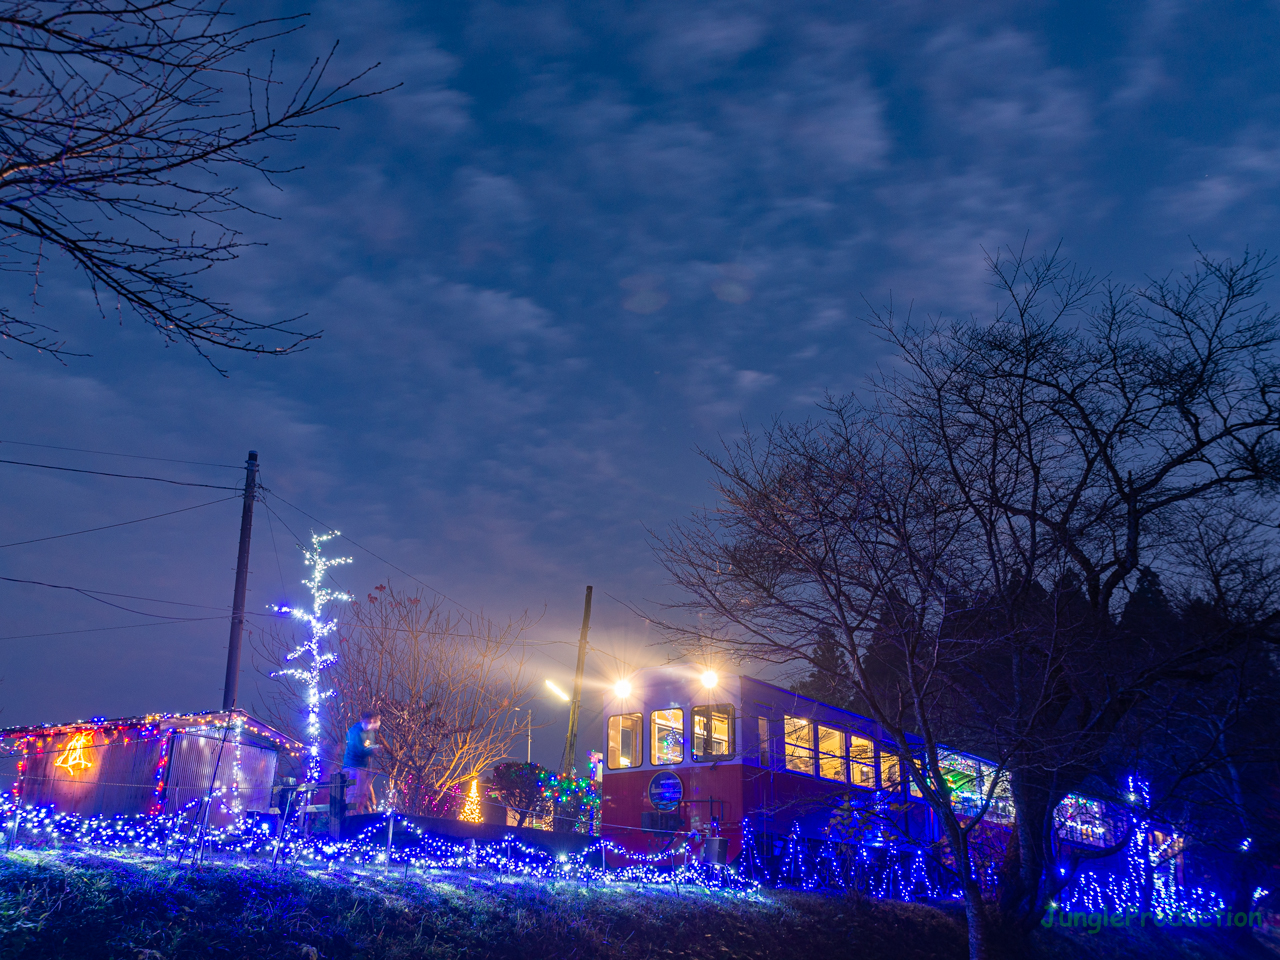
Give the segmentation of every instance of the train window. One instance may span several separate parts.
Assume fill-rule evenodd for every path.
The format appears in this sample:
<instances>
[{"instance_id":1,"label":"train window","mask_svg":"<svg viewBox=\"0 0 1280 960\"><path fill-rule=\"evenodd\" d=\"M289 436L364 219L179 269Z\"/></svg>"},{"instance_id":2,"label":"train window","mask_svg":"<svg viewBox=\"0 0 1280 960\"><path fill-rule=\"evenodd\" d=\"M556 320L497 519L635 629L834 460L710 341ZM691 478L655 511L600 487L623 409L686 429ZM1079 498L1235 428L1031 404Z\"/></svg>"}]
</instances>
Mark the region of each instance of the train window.
<instances>
[{"instance_id":1,"label":"train window","mask_svg":"<svg viewBox=\"0 0 1280 960\"><path fill-rule=\"evenodd\" d=\"M813 724L808 719L784 717L784 725L786 766L788 770L814 775Z\"/></svg>"},{"instance_id":2,"label":"train window","mask_svg":"<svg viewBox=\"0 0 1280 960\"><path fill-rule=\"evenodd\" d=\"M895 755L887 753L881 753L881 788L888 790L896 790L900 785L900 779L899 758Z\"/></svg>"},{"instance_id":3,"label":"train window","mask_svg":"<svg viewBox=\"0 0 1280 960\"><path fill-rule=\"evenodd\" d=\"M875 749L874 744L869 740L855 735L850 738L849 754L850 766L850 780L855 785L872 789L876 788Z\"/></svg>"},{"instance_id":4,"label":"train window","mask_svg":"<svg viewBox=\"0 0 1280 960\"><path fill-rule=\"evenodd\" d=\"M655 765L677 764L684 761L684 741L683 710L676 708L651 712L651 762Z\"/></svg>"},{"instance_id":5,"label":"train window","mask_svg":"<svg viewBox=\"0 0 1280 960\"><path fill-rule=\"evenodd\" d=\"M757 727L759 750L758 755L760 766L767 768L771 766L771 742L769 726L769 719L760 716L757 720Z\"/></svg>"},{"instance_id":6,"label":"train window","mask_svg":"<svg viewBox=\"0 0 1280 960\"><path fill-rule=\"evenodd\" d=\"M642 726L642 714L611 715L608 722L608 765L610 769L620 769L638 766L643 762L641 748Z\"/></svg>"},{"instance_id":7,"label":"train window","mask_svg":"<svg viewBox=\"0 0 1280 960\"><path fill-rule=\"evenodd\" d=\"M823 725L817 725L818 775L825 779L839 781L845 781L844 758L844 732L840 729Z\"/></svg>"},{"instance_id":8,"label":"train window","mask_svg":"<svg viewBox=\"0 0 1280 960\"><path fill-rule=\"evenodd\" d=\"M735 755L734 707L729 704L694 706L691 711L693 723L693 761L711 761L729 759Z\"/></svg>"}]
</instances>

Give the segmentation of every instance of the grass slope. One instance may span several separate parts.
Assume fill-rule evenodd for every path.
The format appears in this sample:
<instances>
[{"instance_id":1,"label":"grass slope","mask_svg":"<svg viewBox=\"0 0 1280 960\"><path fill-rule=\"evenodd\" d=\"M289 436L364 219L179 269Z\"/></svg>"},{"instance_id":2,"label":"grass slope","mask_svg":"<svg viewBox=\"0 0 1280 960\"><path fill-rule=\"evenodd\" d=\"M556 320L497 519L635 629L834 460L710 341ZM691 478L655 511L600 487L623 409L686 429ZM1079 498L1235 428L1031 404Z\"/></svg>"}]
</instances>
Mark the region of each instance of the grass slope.
<instances>
[{"instance_id":1,"label":"grass slope","mask_svg":"<svg viewBox=\"0 0 1280 960\"><path fill-rule=\"evenodd\" d=\"M0 858L0 958L127 958L131 960L262 957L319 960L426 958L547 958L765 960L965 960L965 931L955 915L922 905L857 900L781 892L746 898L691 889L586 888L574 883L510 881L488 875L451 874L411 880L252 866L207 865L195 868L149 859L63 854L15 853ZM1177 957L1217 960L1250 955L1276 957L1260 946L1238 946L1210 936L1114 932L1093 936L1043 935L1034 950L1043 959L1124 957L1136 960Z\"/></svg>"}]
</instances>

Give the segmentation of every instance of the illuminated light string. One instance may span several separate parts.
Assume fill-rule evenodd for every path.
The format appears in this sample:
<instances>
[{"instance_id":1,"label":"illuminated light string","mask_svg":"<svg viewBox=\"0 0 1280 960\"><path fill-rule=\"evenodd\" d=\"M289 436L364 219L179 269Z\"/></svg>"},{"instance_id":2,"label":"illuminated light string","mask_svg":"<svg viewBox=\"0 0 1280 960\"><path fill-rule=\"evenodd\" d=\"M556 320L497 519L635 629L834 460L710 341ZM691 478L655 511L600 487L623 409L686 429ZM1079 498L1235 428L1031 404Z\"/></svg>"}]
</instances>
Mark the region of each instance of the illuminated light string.
<instances>
[{"instance_id":1,"label":"illuminated light string","mask_svg":"<svg viewBox=\"0 0 1280 960\"><path fill-rule=\"evenodd\" d=\"M1226 902L1217 894L1200 887L1186 888L1177 877L1177 856L1182 847L1182 839L1174 830L1166 834L1157 834L1151 820L1142 813L1150 807L1150 788L1147 780L1131 775L1128 779L1130 800L1136 804L1132 809L1130 838L1125 850L1125 870L1104 875L1094 870L1084 871L1069 884L1057 909L1068 911L1151 912L1163 919L1179 916L1197 920L1215 917L1226 910Z\"/></svg>"},{"instance_id":2,"label":"illuminated light string","mask_svg":"<svg viewBox=\"0 0 1280 960\"><path fill-rule=\"evenodd\" d=\"M539 773L538 779L544 797L552 801L555 808L565 807L574 811L578 826L593 835L598 831L600 807L600 794L591 778L571 775L561 775L545 770Z\"/></svg>"},{"instance_id":3,"label":"illuminated light string","mask_svg":"<svg viewBox=\"0 0 1280 960\"><path fill-rule=\"evenodd\" d=\"M924 851L875 834L857 841L829 839L820 843L803 838L794 824L775 879L762 855L751 818L742 823L742 854L738 868L691 862L689 848L641 855L599 838L580 854L555 856L526 845L513 835L482 845L447 840L424 832L410 821L396 820L396 837L412 836L414 843L387 846L387 824L374 824L352 840L304 835L297 821L287 824L280 838L284 859L305 866L341 865L355 869L392 867L423 871L479 868L534 879L563 879L603 885L618 883L653 884L687 883L732 893L752 894L767 886L840 891L859 889L878 899L933 900L958 897L958 892L933 879ZM1174 834L1152 842L1152 822L1135 808L1130 842L1125 853L1126 873L1104 877L1092 871L1075 878L1057 909L1090 912L1151 910L1159 916L1213 917L1225 910L1224 900L1209 890L1183 887L1178 880L1174 858L1182 841ZM37 848L82 847L165 856L193 851L198 840L188 828L199 811L199 798L167 816L86 816L27 806L20 810L12 797L0 804L7 834L17 836L21 824L23 845ZM210 851L237 858L271 858L277 837L270 823L249 814L222 828L210 828L204 839ZM1148 786L1137 777L1130 779L1134 793L1149 805ZM1141 894L1149 876L1150 906L1142 905ZM1255 890L1255 901L1267 891ZM675 862L681 852L686 862Z\"/></svg>"},{"instance_id":4,"label":"illuminated light string","mask_svg":"<svg viewBox=\"0 0 1280 960\"><path fill-rule=\"evenodd\" d=\"M600 838L580 854L555 856L525 844L513 835L482 845L448 840L425 833L410 821L396 821L395 837L412 836L413 844L399 842L388 850L386 824L374 824L350 841L303 835L296 821L287 826L280 840L284 859L303 866L442 871L478 868L533 879L560 879L600 885L686 883L731 893L752 894L767 886L847 891L856 887L879 899L938 900L958 895L932 879L923 850L898 847L894 842L850 843L827 840L813 855L810 844L793 828L777 879L771 880L749 819L743 823L743 855L738 868L691 862L676 862L677 851L640 855ZM200 809L198 798L169 816L90 817L4 803L5 829L15 833L20 812L23 846L36 848L87 847L111 851L184 856L199 843L188 827ZM243 816L224 828L210 828L205 838L209 851L231 857L271 859L276 835L268 821ZM1096 876L1079 878L1059 909L1092 912L1134 910L1140 877L1112 878L1110 885ZM1151 909L1159 915L1217 916L1226 906L1218 896L1198 888L1183 890L1171 871L1154 884ZM1139 847L1138 863L1169 852L1157 844L1152 852ZM1135 835L1151 823L1135 816Z\"/></svg>"},{"instance_id":5,"label":"illuminated light string","mask_svg":"<svg viewBox=\"0 0 1280 960\"><path fill-rule=\"evenodd\" d=\"M336 627L336 621L324 619L326 605L336 601L346 602L352 599L349 594L331 590L324 586L324 580L329 568L353 562L351 558L325 558L322 552L323 544L340 535L337 530L320 536L313 531L311 550L304 550L305 563L312 568L312 576L303 582L311 590L312 606L310 611L287 607L271 607L276 611L306 622L310 636L285 657L288 663L298 662L297 666L284 667L272 673L272 677L285 676L301 681L305 686L306 723L305 728L308 742L307 777L311 782L318 782L322 776L321 752L322 727L320 717L321 703L335 692L321 689L322 673L338 659L336 654L325 651L323 641Z\"/></svg>"},{"instance_id":6,"label":"illuminated light string","mask_svg":"<svg viewBox=\"0 0 1280 960\"><path fill-rule=\"evenodd\" d=\"M532 879L564 880L603 885L620 883L665 885L682 882L732 894L752 895L760 885L730 869L693 863L669 867L665 857L634 854L606 840L598 840L581 853L554 855L524 844L513 835L482 845L451 841L427 834L410 823L397 821L398 833L409 832L417 842L411 847L392 847L388 854L386 825L377 823L352 840L335 840L327 836L300 836L295 826L282 841L284 858L302 866L445 871L475 868ZM56 812L50 807L26 807L21 810L22 846L37 849L89 847L110 852L182 857L195 851L202 841L193 833L183 830L199 812L199 800L193 800L175 814L163 816L86 816ZM249 857L270 860L275 848L275 834L268 822L245 817L222 829L211 827L202 839L206 850L239 859ZM13 830L20 811L11 802L5 806L6 830ZM603 865L606 855L629 862L613 869Z\"/></svg>"},{"instance_id":7,"label":"illuminated light string","mask_svg":"<svg viewBox=\"0 0 1280 960\"><path fill-rule=\"evenodd\" d=\"M483 822L480 797L478 791L478 780L472 779L470 790L463 808L459 816L459 820L471 823L479 823Z\"/></svg>"},{"instance_id":8,"label":"illuminated light string","mask_svg":"<svg viewBox=\"0 0 1280 960\"><path fill-rule=\"evenodd\" d=\"M428 835L409 822L398 822L398 834L411 833L416 841L412 847L394 846L388 855L385 824L375 824L351 841L300 835L295 823L283 838L284 858L302 866L398 869L425 871L481 868L530 879L566 880L599 885L625 884L688 884L744 896L758 892L765 884L735 868L689 861L675 863L675 853L638 854L601 838L579 854L553 856L510 835L498 841L474 846ZM199 841L190 831L183 833L186 817L198 814L199 800L193 800L174 814L161 817L83 817L73 814L58 814L47 808L26 808L21 815L26 847L88 846L111 851L183 856L194 850ZM210 828L205 838L209 851L236 857L270 857L276 840L269 823L243 818L224 829ZM903 882L900 864L874 883L876 893L888 898L904 890L906 899L913 899L911 885ZM807 890L836 885L807 859L800 842L796 859ZM910 873L915 886L927 885L923 857L918 853ZM15 809L10 806L8 827L12 828ZM936 895L937 890L925 888L923 896ZM608 856L621 865L605 866ZM825 844L828 853L841 845Z\"/></svg>"}]
</instances>

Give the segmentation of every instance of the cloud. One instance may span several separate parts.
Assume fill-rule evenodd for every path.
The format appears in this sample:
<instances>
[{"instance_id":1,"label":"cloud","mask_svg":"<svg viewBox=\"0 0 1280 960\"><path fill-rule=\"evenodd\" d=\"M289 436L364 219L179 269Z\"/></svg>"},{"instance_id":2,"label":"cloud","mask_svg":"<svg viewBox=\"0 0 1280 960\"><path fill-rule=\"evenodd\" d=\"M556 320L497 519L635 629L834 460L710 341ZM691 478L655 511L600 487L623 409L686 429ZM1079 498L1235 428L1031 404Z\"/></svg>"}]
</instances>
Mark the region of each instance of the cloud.
<instances>
[{"instance_id":1,"label":"cloud","mask_svg":"<svg viewBox=\"0 0 1280 960\"><path fill-rule=\"evenodd\" d=\"M1189 226L1201 230L1210 227L1227 230L1237 244L1247 244L1272 231L1277 220L1274 198L1280 183L1280 131L1260 125L1240 133L1234 142L1217 148L1187 146L1179 159L1185 180L1153 189L1150 199L1153 216L1173 229L1184 230Z\"/></svg>"},{"instance_id":2,"label":"cloud","mask_svg":"<svg viewBox=\"0 0 1280 960\"><path fill-rule=\"evenodd\" d=\"M763 19L727 5L714 9L684 5L654 4L646 13L658 29L643 49L643 59L653 78L663 84L693 82L709 79L731 69L738 59L759 45L765 37L767 26Z\"/></svg>"},{"instance_id":3,"label":"cloud","mask_svg":"<svg viewBox=\"0 0 1280 960\"><path fill-rule=\"evenodd\" d=\"M863 322L868 302L948 315L990 310L982 248L1057 244L1116 279L1134 279L1183 253L1188 231L1208 245L1275 246L1279 157L1272 110L1280 90L1268 57L1252 48L1194 50L1210 32L1197 8L1158 3L1106 20L1106 31L1071 30L1023 4L834 6L741 4L483 3L454 7L374 0L353 18L348 4L324 3L281 60L294 70L342 38L334 76L382 60L375 82L403 87L331 115L339 129L303 131L296 142L275 145L282 190L246 180L243 196L272 218L244 218L245 239L259 243L237 262L193 279L258 319L305 318L326 335L295 359L232 360L229 381L136 324L90 321L86 293L62 263L51 264L43 311L96 358L61 369L25 355L9 364L0 399L10 438L235 463L256 446L270 488L459 600L497 612L551 604L543 635L575 634L583 583L632 601L665 596L645 536L707 498L706 471L693 450L746 423L808 414L824 391L855 390L886 351ZM11 570L131 588L148 581L172 600L226 604L238 518L232 515L8 559ZM170 666L161 642L117 665L96 646L92 667L103 688L92 703L32 660L0 657L13 722L145 709L159 688L191 703L217 702L221 623L174 635ZM14 539L146 513L148 494L90 485L34 484L13 474L3 492L19 506L0 521ZM300 578L286 522L302 537L312 521L278 504L266 533L255 527L253 589ZM7 593L15 633L106 622L94 611ZM399 575L364 555L348 573L357 585ZM26 280L0 273L0 292L25 305ZM129 688L129 708L105 704ZM1230 89L1250 91L1217 108ZM625 635L625 614L606 629Z\"/></svg>"}]
</instances>

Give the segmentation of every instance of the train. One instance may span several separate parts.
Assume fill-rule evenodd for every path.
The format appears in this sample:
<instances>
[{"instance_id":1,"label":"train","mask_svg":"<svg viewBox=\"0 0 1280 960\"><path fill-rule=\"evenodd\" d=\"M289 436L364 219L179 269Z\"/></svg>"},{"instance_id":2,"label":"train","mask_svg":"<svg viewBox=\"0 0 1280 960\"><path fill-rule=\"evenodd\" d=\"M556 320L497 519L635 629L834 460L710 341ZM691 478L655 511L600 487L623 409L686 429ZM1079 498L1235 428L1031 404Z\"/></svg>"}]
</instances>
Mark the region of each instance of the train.
<instances>
[{"instance_id":1,"label":"train","mask_svg":"<svg viewBox=\"0 0 1280 960\"><path fill-rule=\"evenodd\" d=\"M744 674L722 675L713 669L684 665L643 668L603 693L600 835L630 854L661 859L694 838L711 862L732 863L742 854L746 836L761 848L779 849L784 839L820 842L832 838L833 815L857 813L864 836L923 849L942 839L942 826L909 777L903 777L899 755L884 746L893 742L875 720ZM958 811L974 815L992 792L981 826L994 846L1002 846L1014 817L1012 798L995 762L968 753L947 750L939 757ZM1115 818L1105 802L1072 794L1058 810L1059 834L1064 843L1103 849L1113 843Z\"/></svg>"}]
</instances>

